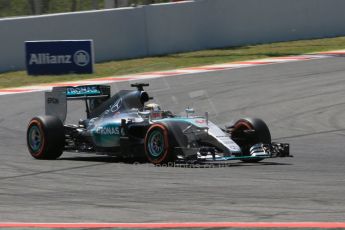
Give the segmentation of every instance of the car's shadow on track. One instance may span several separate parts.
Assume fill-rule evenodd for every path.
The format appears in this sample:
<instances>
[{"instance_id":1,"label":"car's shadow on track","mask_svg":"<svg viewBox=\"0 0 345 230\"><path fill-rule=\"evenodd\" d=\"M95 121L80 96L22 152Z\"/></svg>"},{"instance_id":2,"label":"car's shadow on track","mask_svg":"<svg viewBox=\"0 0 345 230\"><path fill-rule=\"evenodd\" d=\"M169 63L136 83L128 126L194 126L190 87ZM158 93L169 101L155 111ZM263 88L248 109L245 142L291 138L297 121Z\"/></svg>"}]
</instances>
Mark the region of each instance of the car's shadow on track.
<instances>
[{"instance_id":1,"label":"car's shadow on track","mask_svg":"<svg viewBox=\"0 0 345 230\"><path fill-rule=\"evenodd\" d=\"M262 162L252 163L228 161L226 162L204 163L205 162L199 163L175 163L165 164L155 167L186 168L212 168L233 167L238 167L261 166L274 166L293 165L289 163L271 162ZM150 164L146 159L140 158L130 158L126 159L107 156L80 156L76 157L63 157L58 160L65 161L75 161L88 162L111 163L118 163L129 165L145 165Z\"/></svg>"},{"instance_id":2,"label":"car's shadow on track","mask_svg":"<svg viewBox=\"0 0 345 230\"><path fill-rule=\"evenodd\" d=\"M263 162L251 163L241 162L237 162L235 163L231 163L231 166L256 166L260 165L267 166L274 165L272 166L279 165L294 165L290 163L286 163L272 162Z\"/></svg>"},{"instance_id":3,"label":"car's shadow on track","mask_svg":"<svg viewBox=\"0 0 345 230\"><path fill-rule=\"evenodd\" d=\"M147 163L144 159L130 158L126 159L124 158L120 158L108 156L85 156L79 157L62 157L57 160L70 161L76 161L95 162L114 163L137 164L146 163Z\"/></svg>"}]
</instances>

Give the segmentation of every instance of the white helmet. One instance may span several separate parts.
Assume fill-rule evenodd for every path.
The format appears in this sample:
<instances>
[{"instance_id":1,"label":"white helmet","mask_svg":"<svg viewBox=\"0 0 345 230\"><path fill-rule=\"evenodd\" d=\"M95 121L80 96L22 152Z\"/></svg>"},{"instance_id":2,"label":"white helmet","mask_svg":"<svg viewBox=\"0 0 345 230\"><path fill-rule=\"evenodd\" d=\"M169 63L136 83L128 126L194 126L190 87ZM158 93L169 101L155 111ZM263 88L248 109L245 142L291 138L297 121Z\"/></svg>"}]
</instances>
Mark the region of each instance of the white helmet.
<instances>
[{"instance_id":1,"label":"white helmet","mask_svg":"<svg viewBox=\"0 0 345 230\"><path fill-rule=\"evenodd\" d=\"M155 103L150 103L144 106L144 110L156 111L158 111L156 112L161 111L161 109L159 105Z\"/></svg>"},{"instance_id":2,"label":"white helmet","mask_svg":"<svg viewBox=\"0 0 345 230\"><path fill-rule=\"evenodd\" d=\"M151 119L161 119L162 117L162 113L161 109L159 105L155 103L150 103L144 106L144 110L151 111Z\"/></svg>"}]
</instances>

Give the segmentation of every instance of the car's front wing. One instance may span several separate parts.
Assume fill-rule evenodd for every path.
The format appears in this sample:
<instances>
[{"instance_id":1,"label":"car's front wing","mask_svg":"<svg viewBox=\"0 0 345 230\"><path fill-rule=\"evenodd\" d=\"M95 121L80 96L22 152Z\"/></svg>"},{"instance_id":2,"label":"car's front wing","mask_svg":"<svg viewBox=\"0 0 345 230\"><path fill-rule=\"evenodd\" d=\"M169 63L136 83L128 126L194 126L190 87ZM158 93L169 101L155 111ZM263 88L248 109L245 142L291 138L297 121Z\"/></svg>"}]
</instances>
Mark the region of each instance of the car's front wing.
<instances>
[{"instance_id":1,"label":"car's front wing","mask_svg":"<svg viewBox=\"0 0 345 230\"><path fill-rule=\"evenodd\" d=\"M246 161L258 161L263 159L281 157L293 157L290 154L290 148L288 143L278 143L264 144L260 143L255 145L250 148L250 155L232 155L220 153L217 153L215 149L211 147L191 148L178 148L178 161L185 162L211 162L241 160Z\"/></svg>"}]
</instances>

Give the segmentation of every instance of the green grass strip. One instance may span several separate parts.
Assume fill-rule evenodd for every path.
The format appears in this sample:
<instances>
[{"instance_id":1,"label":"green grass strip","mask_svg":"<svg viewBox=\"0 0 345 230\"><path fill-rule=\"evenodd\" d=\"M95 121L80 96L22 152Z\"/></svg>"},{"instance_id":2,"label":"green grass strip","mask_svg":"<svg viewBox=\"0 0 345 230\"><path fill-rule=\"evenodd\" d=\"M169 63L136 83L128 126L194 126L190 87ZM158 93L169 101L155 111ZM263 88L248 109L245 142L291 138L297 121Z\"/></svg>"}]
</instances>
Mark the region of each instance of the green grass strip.
<instances>
[{"instance_id":1,"label":"green grass strip","mask_svg":"<svg viewBox=\"0 0 345 230\"><path fill-rule=\"evenodd\" d=\"M33 85L36 84L80 80L94 78L125 75L151 71L157 71L214 64L274 57L305 54L308 53L334 50L345 49L345 37L339 37L335 38L319 39L287 42L282 42L267 44L242 46L225 48L183 53L166 55L164 56L125 60L108 62L96 64L94 74L77 74L53 76L28 76L25 71L21 71L0 73L0 88L4 88Z\"/></svg>"}]
</instances>

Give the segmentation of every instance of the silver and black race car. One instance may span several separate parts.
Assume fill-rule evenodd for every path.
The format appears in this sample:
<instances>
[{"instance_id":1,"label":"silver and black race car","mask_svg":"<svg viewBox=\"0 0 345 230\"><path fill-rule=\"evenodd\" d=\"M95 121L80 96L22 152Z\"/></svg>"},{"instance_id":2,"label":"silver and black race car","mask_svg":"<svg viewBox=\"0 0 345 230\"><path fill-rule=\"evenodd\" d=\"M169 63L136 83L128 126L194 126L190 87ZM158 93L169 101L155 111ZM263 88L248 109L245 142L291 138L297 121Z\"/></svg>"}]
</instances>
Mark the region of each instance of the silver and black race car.
<instances>
[{"instance_id":1,"label":"silver and black race car","mask_svg":"<svg viewBox=\"0 0 345 230\"><path fill-rule=\"evenodd\" d=\"M121 90L111 97L110 86L104 85L89 85L73 87L54 87L52 91L45 93L45 103L46 115L32 118L27 128L27 144L30 154L37 159L58 159L64 151L94 153L120 157L144 157L153 164L166 164L172 162L182 162L197 163L236 160L247 162L258 162L266 158L281 157L289 157L289 143L272 143L270 132L264 121L256 118L244 118L227 127L220 128L208 119L208 113L202 116L194 116L194 109L186 108L186 116L178 116L169 111L161 110L157 104L147 102L152 99L144 89L148 84L137 83L131 85L135 90ZM67 102L71 100L80 100L85 101L86 109L86 119L80 120L78 124L65 124L67 112Z\"/></svg>"}]
</instances>

